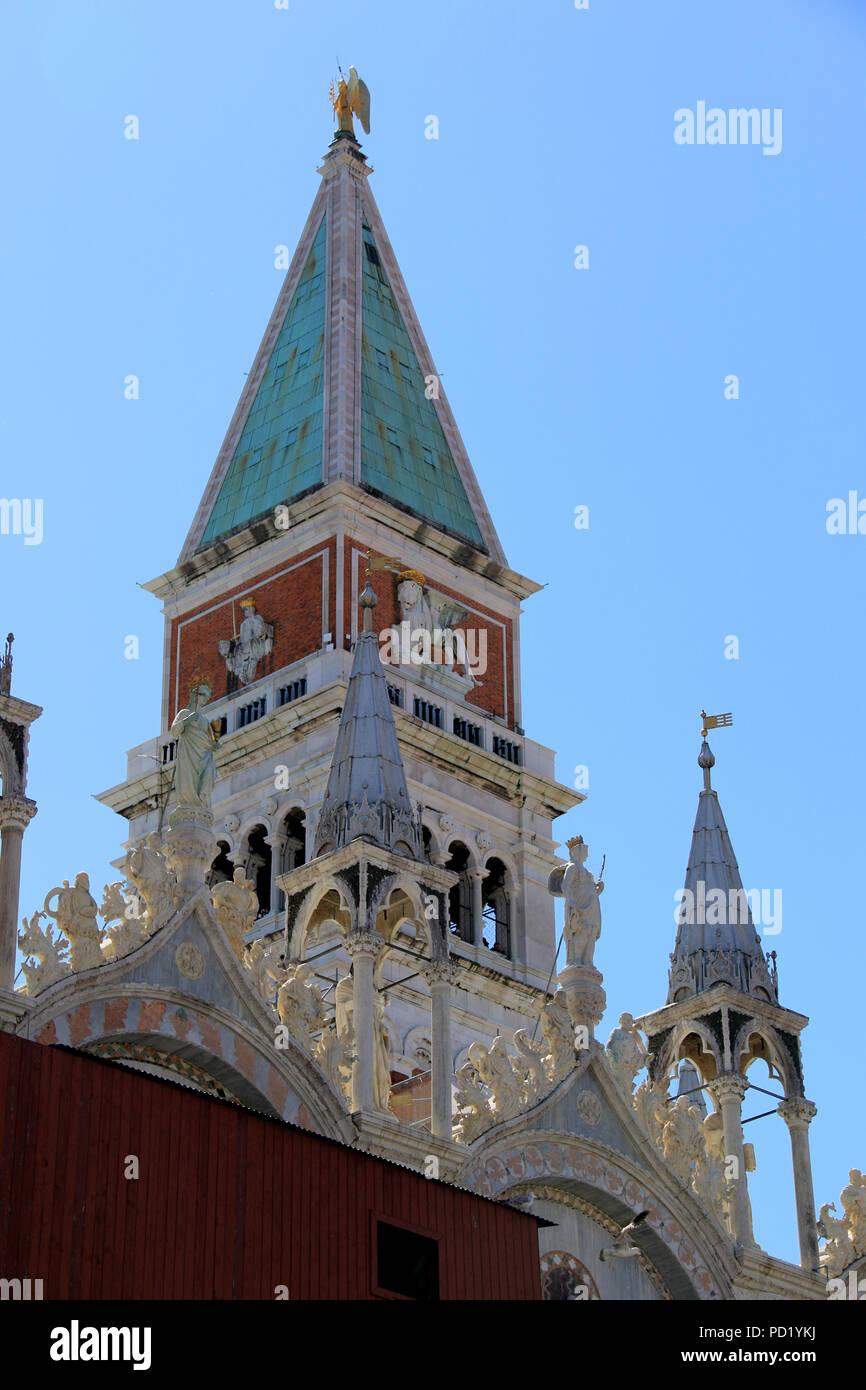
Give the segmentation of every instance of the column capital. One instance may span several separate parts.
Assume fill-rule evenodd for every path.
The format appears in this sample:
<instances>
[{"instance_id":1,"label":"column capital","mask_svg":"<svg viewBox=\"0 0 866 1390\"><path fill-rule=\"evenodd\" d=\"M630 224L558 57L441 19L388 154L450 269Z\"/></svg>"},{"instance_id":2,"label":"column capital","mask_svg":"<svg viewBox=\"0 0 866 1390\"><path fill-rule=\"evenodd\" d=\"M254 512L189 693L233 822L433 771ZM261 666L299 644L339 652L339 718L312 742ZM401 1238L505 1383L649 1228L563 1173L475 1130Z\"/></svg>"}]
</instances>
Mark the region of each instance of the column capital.
<instances>
[{"instance_id":1,"label":"column capital","mask_svg":"<svg viewBox=\"0 0 866 1390\"><path fill-rule=\"evenodd\" d=\"M817 1106L811 1101L803 1097L790 1097L779 1104L777 1109L789 1128L806 1128L817 1113Z\"/></svg>"},{"instance_id":2,"label":"column capital","mask_svg":"<svg viewBox=\"0 0 866 1390\"><path fill-rule=\"evenodd\" d=\"M721 1073L706 1084L714 1100L721 1104L732 1099L742 1103L749 1085L744 1076L735 1072Z\"/></svg>"},{"instance_id":3,"label":"column capital","mask_svg":"<svg viewBox=\"0 0 866 1390\"><path fill-rule=\"evenodd\" d=\"M466 870L469 877L474 880L483 881L488 875L488 870L483 867L469 865Z\"/></svg>"},{"instance_id":4,"label":"column capital","mask_svg":"<svg viewBox=\"0 0 866 1390\"><path fill-rule=\"evenodd\" d=\"M427 963L422 972L431 990L435 985L453 985L456 980L456 971L449 960L434 960Z\"/></svg>"},{"instance_id":5,"label":"column capital","mask_svg":"<svg viewBox=\"0 0 866 1390\"><path fill-rule=\"evenodd\" d=\"M368 955L375 960L378 956L380 951L386 944L384 938L377 932L365 930L353 930L344 939L344 944L348 954L353 958Z\"/></svg>"},{"instance_id":6,"label":"column capital","mask_svg":"<svg viewBox=\"0 0 866 1390\"><path fill-rule=\"evenodd\" d=\"M19 829L22 833L38 811L36 802L26 797L14 796L1 796L0 801L0 832L10 829Z\"/></svg>"}]
</instances>

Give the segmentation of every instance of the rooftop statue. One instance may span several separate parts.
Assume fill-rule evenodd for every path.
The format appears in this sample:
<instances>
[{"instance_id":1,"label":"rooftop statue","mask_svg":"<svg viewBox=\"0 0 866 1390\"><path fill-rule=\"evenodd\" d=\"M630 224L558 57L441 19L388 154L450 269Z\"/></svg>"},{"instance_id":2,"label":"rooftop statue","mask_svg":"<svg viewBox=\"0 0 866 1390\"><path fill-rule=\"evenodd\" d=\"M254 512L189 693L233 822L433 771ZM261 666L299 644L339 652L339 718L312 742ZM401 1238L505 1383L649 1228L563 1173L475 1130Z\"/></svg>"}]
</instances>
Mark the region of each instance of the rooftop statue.
<instances>
[{"instance_id":1,"label":"rooftop statue","mask_svg":"<svg viewBox=\"0 0 866 1390\"><path fill-rule=\"evenodd\" d=\"M210 811L215 772L215 750L218 740L212 725L200 709L211 697L211 684L205 678L196 678L190 689L190 705L177 712L169 733L177 742L174 782L174 789L177 807Z\"/></svg>"},{"instance_id":2,"label":"rooftop statue","mask_svg":"<svg viewBox=\"0 0 866 1390\"><path fill-rule=\"evenodd\" d=\"M354 137L353 114L358 117L365 133L370 134L370 95L366 84L360 79L354 66L350 66L348 81L340 74L335 90L333 82L331 86L330 97L332 106L338 117L338 130L347 132Z\"/></svg>"},{"instance_id":3,"label":"rooftop statue","mask_svg":"<svg viewBox=\"0 0 866 1390\"><path fill-rule=\"evenodd\" d=\"M549 877L548 888L552 895L565 897L565 913L564 932L568 965L592 966L595 945L601 933L601 917L599 897L604 887L602 880L595 880L585 865L588 849L581 836L568 841L570 863L553 870Z\"/></svg>"}]
</instances>

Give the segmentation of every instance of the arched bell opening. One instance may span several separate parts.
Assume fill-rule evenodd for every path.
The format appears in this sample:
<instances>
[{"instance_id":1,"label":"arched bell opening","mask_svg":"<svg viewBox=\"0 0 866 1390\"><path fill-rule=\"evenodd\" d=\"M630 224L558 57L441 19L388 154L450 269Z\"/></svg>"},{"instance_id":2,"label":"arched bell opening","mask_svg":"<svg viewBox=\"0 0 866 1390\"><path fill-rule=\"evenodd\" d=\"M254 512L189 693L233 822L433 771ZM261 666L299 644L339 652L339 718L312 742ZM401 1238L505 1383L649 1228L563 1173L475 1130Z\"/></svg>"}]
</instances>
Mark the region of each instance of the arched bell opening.
<instances>
[{"instance_id":1,"label":"arched bell opening","mask_svg":"<svg viewBox=\"0 0 866 1390\"><path fill-rule=\"evenodd\" d=\"M211 867L206 877L207 886L212 887L219 883L233 880L234 865L229 857L230 846L228 842L221 839L218 843L218 853L212 862Z\"/></svg>"},{"instance_id":2,"label":"arched bell opening","mask_svg":"<svg viewBox=\"0 0 866 1390\"><path fill-rule=\"evenodd\" d=\"M464 941L472 942L474 937L473 928L473 906L472 883L470 872L470 855L467 846L458 840L449 844L449 855L444 868L459 875L458 882L451 887L449 894L449 932Z\"/></svg>"},{"instance_id":3,"label":"arched bell opening","mask_svg":"<svg viewBox=\"0 0 866 1390\"><path fill-rule=\"evenodd\" d=\"M307 862L307 832L305 812L299 807L291 809L282 819L276 838L276 852L277 876L290 872ZM277 887L274 896L277 912L282 913L285 909L285 895L282 889Z\"/></svg>"},{"instance_id":4,"label":"arched bell opening","mask_svg":"<svg viewBox=\"0 0 866 1390\"><path fill-rule=\"evenodd\" d=\"M508 870L499 858L490 858L486 865L486 875L482 883L482 944L492 951L509 958L511 954L511 912Z\"/></svg>"},{"instance_id":5,"label":"arched bell opening","mask_svg":"<svg viewBox=\"0 0 866 1390\"><path fill-rule=\"evenodd\" d=\"M271 910L271 882L272 852L270 844L266 842L267 828L260 824L252 828L248 835L239 861L243 866L247 880L252 882L259 904L258 918L268 915Z\"/></svg>"}]
</instances>

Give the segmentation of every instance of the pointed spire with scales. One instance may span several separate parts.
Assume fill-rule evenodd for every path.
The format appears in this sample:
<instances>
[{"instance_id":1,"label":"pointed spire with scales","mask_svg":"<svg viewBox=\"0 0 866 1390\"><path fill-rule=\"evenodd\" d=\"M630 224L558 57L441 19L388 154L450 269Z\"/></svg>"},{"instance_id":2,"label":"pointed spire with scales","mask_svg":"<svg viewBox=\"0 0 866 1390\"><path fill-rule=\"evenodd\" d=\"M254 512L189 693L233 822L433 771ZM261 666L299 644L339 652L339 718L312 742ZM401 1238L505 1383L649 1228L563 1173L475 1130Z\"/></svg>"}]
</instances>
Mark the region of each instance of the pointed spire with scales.
<instances>
[{"instance_id":1,"label":"pointed spire with scales","mask_svg":"<svg viewBox=\"0 0 866 1390\"><path fill-rule=\"evenodd\" d=\"M386 849L420 859L424 857L420 823L410 802L387 686L380 659L378 637L373 628L372 611L378 600L368 578L359 600L363 613L363 628L357 640L351 674L336 739L326 794L318 825L314 853L317 857L360 838Z\"/></svg>"},{"instance_id":2,"label":"pointed spire with scales","mask_svg":"<svg viewBox=\"0 0 866 1390\"><path fill-rule=\"evenodd\" d=\"M674 1003L723 981L745 992L777 1002L775 976L769 970L753 920L719 799L711 784L711 770L716 760L704 736L698 760L703 776L681 904L675 949L672 955L667 1003Z\"/></svg>"}]
</instances>

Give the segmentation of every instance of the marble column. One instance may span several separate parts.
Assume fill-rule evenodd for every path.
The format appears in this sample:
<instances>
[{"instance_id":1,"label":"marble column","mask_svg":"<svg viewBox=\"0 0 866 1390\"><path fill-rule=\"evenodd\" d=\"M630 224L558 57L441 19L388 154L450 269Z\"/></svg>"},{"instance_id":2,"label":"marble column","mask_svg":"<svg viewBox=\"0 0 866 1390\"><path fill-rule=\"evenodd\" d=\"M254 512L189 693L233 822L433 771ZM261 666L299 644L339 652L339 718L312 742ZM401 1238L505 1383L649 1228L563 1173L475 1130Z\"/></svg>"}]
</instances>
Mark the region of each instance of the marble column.
<instances>
[{"instance_id":1,"label":"marble column","mask_svg":"<svg viewBox=\"0 0 866 1390\"><path fill-rule=\"evenodd\" d=\"M352 1072L352 1111L375 1111L374 1088L374 968L381 948L385 942L377 933L361 930L349 934L345 943L353 965L353 990L354 1058Z\"/></svg>"},{"instance_id":2,"label":"marble column","mask_svg":"<svg viewBox=\"0 0 866 1390\"><path fill-rule=\"evenodd\" d=\"M432 1116L431 1129L434 1136L450 1140L452 1136L452 1092L451 993L452 971L448 961L433 961L425 972L431 994L431 1039L432 1045L431 1068Z\"/></svg>"},{"instance_id":3,"label":"marble column","mask_svg":"<svg viewBox=\"0 0 866 1390\"><path fill-rule=\"evenodd\" d=\"M708 1088L721 1113L723 1128L726 1159L733 1158L736 1163L736 1177L733 1181L733 1192L730 1208L732 1233L736 1242L744 1246L754 1246L755 1242L751 1232L751 1214L747 1183L741 1112L742 1102L748 1087L745 1078L738 1073L724 1073L708 1083Z\"/></svg>"},{"instance_id":4,"label":"marble column","mask_svg":"<svg viewBox=\"0 0 866 1390\"><path fill-rule=\"evenodd\" d=\"M36 803L27 798L2 796L0 800L0 989L13 990L15 973L22 841L24 831L37 810Z\"/></svg>"},{"instance_id":5,"label":"marble column","mask_svg":"<svg viewBox=\"0 0 866 1390\"><path fill-rule=\"evenodd\" d=\"M813 1102L801 1097L792 1097L780 1103L778 1109L788 1127L791 1143L796 1207L801 1265L805 1270L819 1271L818 1243L808 1131L809 1124L818 1111Z\"/></svg>"},{"instance_id":6,"label":"marble column","mask_svg":"<svg viewBox=\"0 0 866 1390\"><path fill-rule=\"evenodd\" d=\"M508 907L508 957L513 960L518 959L518 942L517 935L520 895L519 888L515 885L506 887L506 892ZM522 948L519 953L521 959L525 958Z\"/></svg>"},{"instance_id":7,"label":"marble column","mask_svg":"<svg viewBox=\"0 0 866 1390\"><path fill-rule=\"evenodd\" d=\"M471 942L476 945L482 945L483 927L483 901L482 886L486 874L485 870L471 867L468 871L471 879L472 891L471 922Z\"/></svg>"}]
</instances>

